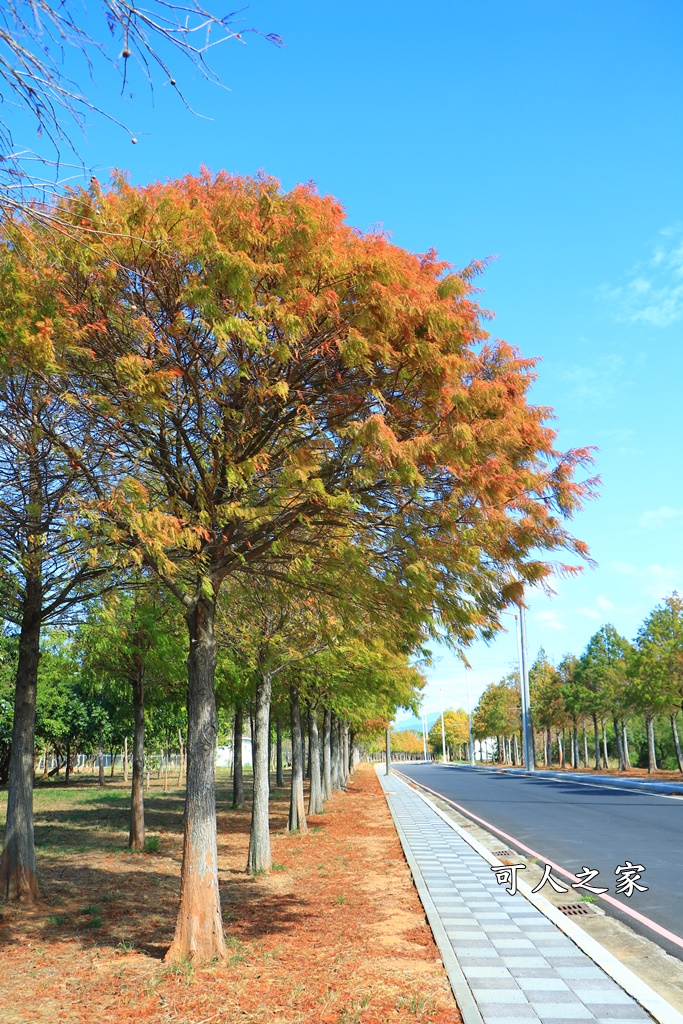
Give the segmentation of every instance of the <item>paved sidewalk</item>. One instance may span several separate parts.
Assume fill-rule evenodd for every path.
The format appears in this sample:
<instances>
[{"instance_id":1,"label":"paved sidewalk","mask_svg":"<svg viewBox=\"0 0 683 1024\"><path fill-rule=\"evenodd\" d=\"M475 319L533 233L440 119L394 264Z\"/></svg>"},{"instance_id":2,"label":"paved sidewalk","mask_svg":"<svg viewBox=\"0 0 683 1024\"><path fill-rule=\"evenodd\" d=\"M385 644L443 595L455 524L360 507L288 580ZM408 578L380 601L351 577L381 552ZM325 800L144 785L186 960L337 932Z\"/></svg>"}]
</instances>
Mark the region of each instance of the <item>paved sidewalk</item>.
<instances>
[{"instance_id":1,"label":"paved sidewalk","mask_svg":"<svg viewBox=\"0 0 683 1024\"><path fill-rule=\"evenodd\" d=\"M394 775L386 777L380 768L378 774L429 919L466 1024L482 1020L486 1024L575 1024L579 1021L597 1021L601 1024L629 1024L653 1019L582 950L520 893L512 896L497 881L488 863L409 787Z\"/></svg>"}]
</instances>

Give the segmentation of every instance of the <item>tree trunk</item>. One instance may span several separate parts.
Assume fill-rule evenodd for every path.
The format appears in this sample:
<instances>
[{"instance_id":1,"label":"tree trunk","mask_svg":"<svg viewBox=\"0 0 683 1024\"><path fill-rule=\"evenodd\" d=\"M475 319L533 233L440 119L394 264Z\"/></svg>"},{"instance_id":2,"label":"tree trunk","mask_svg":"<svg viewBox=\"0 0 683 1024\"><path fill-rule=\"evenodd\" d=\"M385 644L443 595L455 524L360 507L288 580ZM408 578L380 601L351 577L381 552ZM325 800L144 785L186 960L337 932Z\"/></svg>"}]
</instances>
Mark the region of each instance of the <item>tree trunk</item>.
<instances>
[{"instance_id":1,"label":"tree trunk","mask_svg":"<svg viewBox=\"0 0 683 1024\"><path fill-rule=\"evenodd\" d=\"M323 800L328 800L332 795L331 742L331 712L329 708L324 708L323 713L323 732L322 753L323 769L322 778Z\"/></svg>"},{"instance_id":2,"label":"tree trunk","mask_svg":"<svg viewBox=\"0 0 683 1024\"><path fill-rule=\"evenodd\" d=\"M179 726L178 730L179 750L179 758L178 779L177 783L179 787L182 785L183 763L183 755L184 747L181 728Z\"/></svg>"},{"instance_id":3,"label":"tree trunk","mask_svg":"<svg viewBox=\"0 0 683 1024\"><path fill-rule=\"evenodd\" d=\"M124 739L123 772L123 779L125 785L128 781L128 738L126 735Z\"/></svg>"},{"instance_id":4,"label":"tree trunk","mask_svg":"<svg viewBox=\"0 0 683 1024\"><path fill-rule=\"evenodd\" d=\"M609 763L607 742L606 729L604 719L601 724L602 735L603 753L603 760L605 769L609 770Z\"/></svg>"},{"instance_id":5,"label":"tree trunk","mask_svg":"<svg viewBox=\"0 0 683 1024\"><path fill-rule=\"evenodd\" d=\"M282 725L279 712L276 717L276 787L284 787L283 764L282 739Z\"/></svg>"},{"instance_id":6,"label":"tree trunk","mask_svg":"<svg viewBox=\"0 0 683 1024\"><path fill-rule=\"evenodd\" d=\"M71 768L71 748L70 743L66 743L66 754L65 777L65 784L68 785L70 780Z\"/></svg>"},{"instance_id":7,"label":"tree trunk","mask_svg":"<svg viewBox=\"0 0 683 1024\"><path fill-rule=\"evenodd\" d=\"M601 766L600 757L600 744L598 726L597 714L593 714L592 718L594 730L595 748L595 770L599 771Z\"/></svg>"},{"instance_id":8,"label":"tree trunk","mask_svg":"<svg viewBox=\"0 0 683 1024\"><path fill-rule=\"evenodd\" d=\"M269 825L269 781L268 738L272 689L272 675L267 672L260 672L258 676L253 717L253 736L255 741L252 746L253 786L252 812L247 870L252 873L271 870L272 864Z\"/></svg>"},{"instance_id":9,"label":"tree trunk","mask_svg":"<svg viewBox=\"0 0 683 1024\"><path fill-rule=\"evenodd\" d=\"M145 840L144 785L144 745L145 729L144 706L144 674L140 670L132 680L134 720L133 751L133 763L131 789L131 802L129 836L129 848L139 851L144 850Z\"/></svg>"},{"instance_id":10,"label":"tree trunk","mask_svg":"<svg viewBox=\"0 0 683 1024\"><path fill-rule=\"evenodd\" d=\"M675 751L679 768L679 771L683 773L683 757L677 726L677 712L675 712L670 715L670 720Z\"/></svg>"},{"instance_id":11,"label":"tree trunk","mask_svg":"<svg viewBox=\"0 0 683 1024\"><path fill-rule=\"evenodd\" d=\"M563 738L562 733L558 730L556 730L556 736L558 748L558 754L559 768L562 769L564 768L564 751Z\"/></svg>"},{"instance_id":12,"label":"tree trunk","mask_svg":"<svg viewBox=\"0 0 683 1024\"><path fill-rule=\"evenodd\" d=\"M104 786L104 763L103 758L104 756L101 730L98 735L98 786Z\"/></svg>"},{"instance_id":13,"label":"tree trunk","mask_svg":"<svg viewBox=\"0 0 683 1024\"><path fill-rule=\"evenodd\" d=\"M249 712L250 732L252 756L252 779L253 777L253 772L257 757L257 747L258 739L256 734L255 713L255 705L250 705Z\"/></svg>"},{"instance_id":14,"label":"tree trunk","mask_svg":"<svg viewBox=\"0 0 683 1024\"><path fill-rule=\"evenodd\" d=\"M621 723L623 752L625 765L627 769L631 767L628 742L627 726L625 720L622 720Z\"/></svg>"},{"instance_id":15,"label":"tree trunk","mask_svg":"<svg viewBox=\"0 0 683 1024\"><path fill-rule=\"evenodd\" d=\"M615 740L617 749L618 767L619 771L625 771L625 761L620 726L616 713L613 717L613 724L615 736Z\"/></svg>"},{"instance_id":16,"label":"tree trunk","mask_svg":"<svg viewBox=\"0 0 683 1024\"><path fill-rule=\"evenodd\" d=\"M245 802L243 764L243 739L244 717L243 706L238 704L235 711L233 733L233 768L232 791L232 808L242 808ZM252 766L254 760L252 755Z\"/></svg>"},{"instance_id":17,"label":"tree trunk","mask_svg":"<svg viewBox=\"0 0 683 1024\"><path fill-rule=\"evenodd\" d=\"M356 757L357 753L355 745L355 732L350 728L349 735L349 775L353 774L356 768Z\"/></svg>"},{"instance_id":18,"label":"tree trunk","mask_svg":"<svg viewBox=\"0 0 683 1024\"><path fill-rule=\"evenodd\" d=\"M311 776L311 758L310 735L310 724L309 720L310 714L310 708L307 708L305 717L302 716L302 749L306 752L305 763L305 770L304 777L309 780Z\"/></svg>"},{"instance_id":19,"label":"tree trunk","mask_svg":"<svg viewBox=\"0 0 683 1024\"><path fill-rule=\"evenodd\" d=\"M587 768L589 767L589 756L587 735L586 722L584 718L583 723L583 735L584 757L584 767Z\"/></svg>"},{"instance_id":20,"label":"tree trunk","mask_svg":"<svg viewBox=\"0 0 683 1024\"><path fill-rule=\"evenodd\" d=\"M34 750L36 700L42 606L42 587L40 576L27 575L20 638L15 690L7 811L3 851L0 860L0 895L30 902L40 897L36 869L33 816Z\"/></svg>"},{"instance_id":21,"label":"tree trunk","mask_svg":"<svg viewBox=\"0 0 683 1024\"><path fill-rule=\"evenodd\" d=\"M309 746L310 770L311 768L308 815L323 813L323 796L321 774L318 720L317 713L314 708L309 708Z\"/></svg>"},{"instance_id":22,"label":"tree trunk","mask_svg":"<svg viewBox=\"0 0 683 1024\"><path fill-rule=\"evenodd\" d=\"M297 686L293 685L290 688L290 704L292 743L292 768L288 825L288 831L307 831L307 827L304 804L304 790L303 786L304 774L304 747L302 738L299 692Z\"/></svg>"},{"instance_id":23,"label":"tree trunk","mask_svg":"<svg viewBox=\"0 0 683 1024\"><path fill-rule=\"evenodd\" d=\"M343 761L342 759L343 768L344 786L347 787L349 782L349 727L347 723L344 723L342 731L343 741L342 747L343 751Z\"/></svg>"},{"instance_id":24,"label":"tree trunk","mask_svg":"<svg viewBox=\"0 0 683 1024\"><path fill-rule=\"evenodd\" d=\"M187 790L184 820L184 835L180 903L173 942L166 956L167 960L190 959L206 960L226 957L226 948L221 915L218 879L215 790L214 774L217 725L214 684L216 653L214 630L215 600L202 597L186 616L190 641L188 661L188 735Z\"/></svg>"},{"instance_id":25,"label":"tree trunk","mask_svg":"<svg viewBox=\"0 0 683 1024\"><path fill-rule=\"evenodd\" d=\"M648 745L648 773L650 774L657 771L657 767L654 725L654 715L646 715L647 747Z\"/></svg>"},{"instance_id":26,"label":"tree trunk","mask_svg":"<svg viewBox=\"0 0 683 1024\"><path fill-rule=\"evenodd\" d=\"M331 784L333 792L341 789L341 782L339 774L339 746L338 739L339 735L337 726L338 722L336 715L331 714L330 731L331 776Z\"/></svg>"}]
</instances>

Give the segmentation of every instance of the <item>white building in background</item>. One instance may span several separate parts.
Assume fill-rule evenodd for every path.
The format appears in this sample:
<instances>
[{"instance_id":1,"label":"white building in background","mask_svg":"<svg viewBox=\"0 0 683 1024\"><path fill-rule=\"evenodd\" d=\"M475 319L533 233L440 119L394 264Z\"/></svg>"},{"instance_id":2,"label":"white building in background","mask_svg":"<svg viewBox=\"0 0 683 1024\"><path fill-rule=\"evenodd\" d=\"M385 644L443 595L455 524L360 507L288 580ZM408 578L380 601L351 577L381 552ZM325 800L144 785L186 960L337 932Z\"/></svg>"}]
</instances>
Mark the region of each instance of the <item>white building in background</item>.
<instances>
[{"instance_id":1,"label":"white building in background","mask_svg":"<svg viewBox=\"0 0 683 1024\"><path fill-rule=\"evenodd\" d=\"M232 744L224 746L218 746L216 752L216 759L215 764L219 767L226 767L231 768L233 761L233 749ZM242 742L242 757L243 765L252 765L252 746L250 738L243 737Z\"/></svg>"}]
</instances>

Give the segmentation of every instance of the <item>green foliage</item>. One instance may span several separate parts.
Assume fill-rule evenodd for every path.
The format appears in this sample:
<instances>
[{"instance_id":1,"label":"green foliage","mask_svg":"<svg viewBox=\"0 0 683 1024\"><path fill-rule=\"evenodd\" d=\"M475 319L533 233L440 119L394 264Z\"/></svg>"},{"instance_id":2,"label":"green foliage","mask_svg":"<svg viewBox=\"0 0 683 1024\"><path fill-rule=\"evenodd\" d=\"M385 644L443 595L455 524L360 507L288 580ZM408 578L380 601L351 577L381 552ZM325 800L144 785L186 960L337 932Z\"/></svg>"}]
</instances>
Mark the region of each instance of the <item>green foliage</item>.
<instances>
[{"instance_id":1,"label":"green foliage","mask_svg":"<svg viewBox=\"0 0 683 1024\"><path fill-rule=\"evenodd\" d=\"M445 711L443 718L445 729L446 743L452 755L458 746L469 741L469 717L463 709ZM442 729L442 721L440 716L430 730L428 736L428 742L431 753L436 756L443 756Z\"/></svg>"},{"instance_id":2,"label":"green foliage","mask_svg":"<svg viewBox=\"0 0 683 1024\"><path fill-rule=\"evenodd\" d=\"M512 673L496 683L489 684L482 695L473 715L473 728L476 738L481 739L494 736L507 736L520 729L520 694L518 676Z\"/></svg>"},{"instance_id":3,"label":"green foliage","mask_svg":"<svg viewBox=\"0 0 683 1024\"><path fill-rule=\"evenodd\" d=\"M632 654L632 648L628 641L618 633L612 624L607 624L591 637L585 650L581 656L575 673L580 695L579 700L583 713L601 719L621 712L627 707L628 699L627 688L627 666Z\"/></svg>"},{"instance_id":4,"label":"green foliage","mask_svg":"<svg viewBox=\"0 0 683 1024\"><path fill-rule=\"evenodd\" d=\"M674 592L652 611L639 630L635 642L635 650L629 665L630 686L629 691L630 699L637 710L649 715L680 710L683 704L683 600L678 593Z\"/></svg>"}]
</instances>

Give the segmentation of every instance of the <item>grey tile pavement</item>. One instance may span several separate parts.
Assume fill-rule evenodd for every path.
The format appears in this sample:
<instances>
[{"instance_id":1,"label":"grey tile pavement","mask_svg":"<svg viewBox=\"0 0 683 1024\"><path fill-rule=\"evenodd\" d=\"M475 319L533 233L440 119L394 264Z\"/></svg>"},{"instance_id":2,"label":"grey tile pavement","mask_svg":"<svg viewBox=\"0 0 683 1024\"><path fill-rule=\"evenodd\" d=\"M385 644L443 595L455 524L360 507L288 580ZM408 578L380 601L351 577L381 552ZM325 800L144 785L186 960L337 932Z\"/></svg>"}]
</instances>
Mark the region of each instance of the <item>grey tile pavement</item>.
<instances>
[{"instance_id":1,"label":"grey tile pavement","mask_svg":"<svg viewBox=\"0 0 683 1024\"><path fill-rule=\"evenodd\" d=\"M407 857L416 863L443 932L471 992L484 1024L576 1024L581 1021L623 1024L653 1020L650 1015L520 893L511 896L498 885L489 865L408 786L378 771Z\"/></svg>"}]
</instances>

